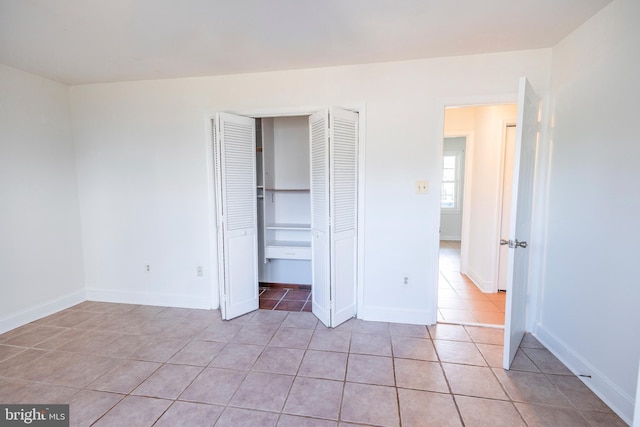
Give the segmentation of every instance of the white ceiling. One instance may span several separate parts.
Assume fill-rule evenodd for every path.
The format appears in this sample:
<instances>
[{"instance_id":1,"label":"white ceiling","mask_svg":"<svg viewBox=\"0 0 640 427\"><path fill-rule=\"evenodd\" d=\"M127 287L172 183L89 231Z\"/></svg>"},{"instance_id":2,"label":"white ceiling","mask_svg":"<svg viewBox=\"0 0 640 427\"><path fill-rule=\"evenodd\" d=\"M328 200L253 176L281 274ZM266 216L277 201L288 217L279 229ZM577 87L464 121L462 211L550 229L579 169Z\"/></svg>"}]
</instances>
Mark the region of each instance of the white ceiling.
<instances>
[{"instance_id":1,"label":"white ceiling","mask_svg":"<svg viewBox=\"0 0 640 427\"><path fill-rule=\"evenodd\" d=\"M0 63L68 84L229 74L401 60L551 47L612 0L172 0L0 0Z\"/></svg>"}]
</instances>

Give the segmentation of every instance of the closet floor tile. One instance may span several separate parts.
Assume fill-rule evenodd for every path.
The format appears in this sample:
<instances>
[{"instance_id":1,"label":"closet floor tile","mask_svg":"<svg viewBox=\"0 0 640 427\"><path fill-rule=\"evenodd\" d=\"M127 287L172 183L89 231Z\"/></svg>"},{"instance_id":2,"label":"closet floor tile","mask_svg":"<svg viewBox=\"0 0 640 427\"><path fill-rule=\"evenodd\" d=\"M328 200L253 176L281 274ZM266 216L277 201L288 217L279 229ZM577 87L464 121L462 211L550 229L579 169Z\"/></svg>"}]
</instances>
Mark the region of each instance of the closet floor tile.
<instances>
[{"instance_id":1,"label":"closet floor tile","mask_svg":"<svg viewBox=\"0 0 640 427\"><path fill-rule=\"evenodd\" d=\"M305 285L291 285L291 287L286 287L289 285L280 285L277 287L262 286L259 290L259 308L265 310L273 310L295 312L311 312L311 290L307 289L299 289L299 287Z\"/></svg>"}]
</instances>

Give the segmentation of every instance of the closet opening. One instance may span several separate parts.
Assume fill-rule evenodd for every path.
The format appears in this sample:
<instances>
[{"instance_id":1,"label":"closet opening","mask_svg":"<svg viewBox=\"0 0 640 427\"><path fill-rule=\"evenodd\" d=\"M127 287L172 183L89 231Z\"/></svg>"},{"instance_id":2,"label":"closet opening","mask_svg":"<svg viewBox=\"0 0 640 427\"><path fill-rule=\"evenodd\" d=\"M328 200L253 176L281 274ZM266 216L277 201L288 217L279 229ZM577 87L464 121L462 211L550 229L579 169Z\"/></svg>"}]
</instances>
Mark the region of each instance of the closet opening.
<instances>
[{"instance_id":1,"label":"closet opening","mask_svg":"<svg viewBox=\"0 0 640 427\"><path fill-rule=\"evenodd\" d=\"M311 212L310 181L309 116L256 117L256 175L258 230L258 264L259 308L268 310L301 311L312 312Z\"/></svg>"},{"instance_id":2,"label":"closet opening","mask_svg":"<svg viewBox=\"0 0 640 427\"><path fill-rule=\"evenodd\" d=\"M214 189L215 193L217 264L222 319L229 320L260 308L260 292L265 300L271 295L272 302L261 304L291 310L310 310L326 326L335 327L356 315L357 285L361 272L359 253L358 213L361 209L359 190L360 122L364 120L358 112L333 107L307 113L270 115L266 114L244 115L221 112L212 117Z\"/></svg>"}]
</instances>

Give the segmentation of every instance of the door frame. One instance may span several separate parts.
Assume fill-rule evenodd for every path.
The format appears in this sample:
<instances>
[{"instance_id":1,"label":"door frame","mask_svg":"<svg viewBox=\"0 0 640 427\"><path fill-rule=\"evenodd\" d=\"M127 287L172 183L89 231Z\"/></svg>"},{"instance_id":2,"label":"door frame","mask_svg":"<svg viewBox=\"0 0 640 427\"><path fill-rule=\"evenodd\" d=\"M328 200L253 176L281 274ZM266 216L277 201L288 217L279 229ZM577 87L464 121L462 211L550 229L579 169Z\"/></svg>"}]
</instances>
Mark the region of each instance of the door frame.
<instances>
[{"instance_id":1,"label":"door frame","mask_svg":"<svg viewBox=\"0 0 640 427\"><path fill-rule=\"evenodd\" d=\"M533 204L532 231L532 239L539 241L538 249L531 254L530 264L529 299L526 320L526 329L535 333L540 315L540 285L545 268L546 237L548 208L548 199L550 180L550 165L551 161L550 144L548 137L548 124L550 111L550 99L547 93L543 92L539 94L541 98L541 116L540 143L538 149L538 163L536 169L537 174L534 184L539 189L534 196ZM515 91L510 93L490 94L473 96L443 97L436 100L434 105L435 111L435 124L433 138L441 141L444 135L444 112L446 107L457 106L469 106L507 104L518 104L518 84L514 83ZM437 323L437 297L439 268L435 268L432 277L432 288L427 292L431 299L430 307L432 311L431 320L433 324ZM432 248L435 255L435 265L439 266L438 253L439 238ZM438 144L438 151L437 156L442 157L443 144ZM435 214L439 217L439 203L434 207L438 210ZM440 177L442 173L440 164L438 171Z\"/></svg>"},{"instance_id":2,"label":"door frame","mask_svg":"<svg viewBox=\"0 0 640 427\"><path fill-rule=\"evenodd\" d=\"M210 255L208 262L209 276L209 283L211 307L216 310L220 308L223 287L219 284L217 215L214 160L213 125L216 113L223 111L252 118L294 116L310 115L315 112L330 107L322 106L305 106L301 107L275 107L259 109L246 109L230 108L208 109L204 115L204 126L208 195L209 237ZM358 308L363 306L364 296L364 264L365 260L364 243L365 220L364 215L365 200L366 144L366 102L334 105L343 109L350 110L358 113L358 154L357 158L358 164L357 248L356 299L356 317L360 318Z\"/></svg>"}]
</instances>

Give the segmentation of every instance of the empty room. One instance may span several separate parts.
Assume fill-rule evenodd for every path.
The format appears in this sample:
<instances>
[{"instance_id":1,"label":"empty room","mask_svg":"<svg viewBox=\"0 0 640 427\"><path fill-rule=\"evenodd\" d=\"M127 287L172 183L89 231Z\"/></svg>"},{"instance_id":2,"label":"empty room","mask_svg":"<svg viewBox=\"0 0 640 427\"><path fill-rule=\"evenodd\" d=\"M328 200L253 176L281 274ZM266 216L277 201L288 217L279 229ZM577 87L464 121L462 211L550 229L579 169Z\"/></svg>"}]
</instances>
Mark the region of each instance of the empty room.
<instances>
[{"instance_id":1,"label":"empty room","mask_svg":"<svg viewBox=\"0 0 640 427\"><path fill-rule=\"evenodd\" d=\"M46 414L72 426L592 426L639 426L640 291L631 269L638 255L640 198L633 183L640 182L640 146L635 125L640 94L639 1L631 0L490 1L324 1L114 0L106 2L0 0L0 420L15 423Z\"/></svg>"}]
</instances>

